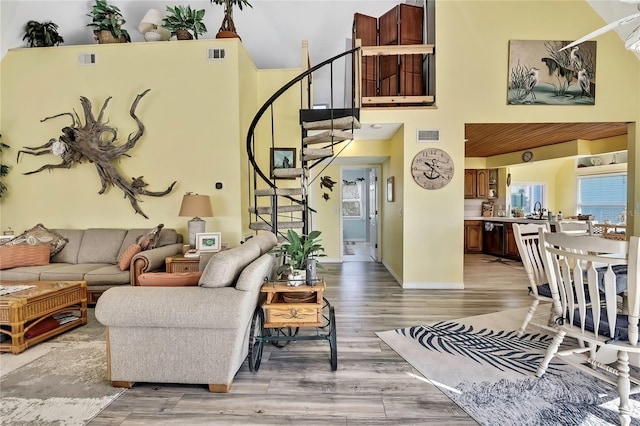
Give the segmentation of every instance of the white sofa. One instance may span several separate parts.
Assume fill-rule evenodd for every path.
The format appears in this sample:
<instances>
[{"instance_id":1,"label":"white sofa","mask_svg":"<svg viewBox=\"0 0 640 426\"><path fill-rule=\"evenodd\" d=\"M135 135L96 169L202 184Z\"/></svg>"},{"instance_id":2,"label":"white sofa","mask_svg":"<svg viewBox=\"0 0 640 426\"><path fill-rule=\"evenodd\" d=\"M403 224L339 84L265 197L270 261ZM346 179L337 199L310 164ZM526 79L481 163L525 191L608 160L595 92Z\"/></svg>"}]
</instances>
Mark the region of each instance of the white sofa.
<instances>
[{"instance_id":1,"label":"white sofa","mask_svg":"<svg viewBox=\"0 0 640 426\"><path fill-rule=\"evenodd\" d=\"M228 392L235 375L247 356L251 320L259 300L261 284L274 276L275 258L269 251L278 243L273 233L262 233L239 246L222 252L210 258L203 272L198 286L178 287L155 287L135 286L109 289L99 299L95 309L96 319L107 327L108 376L114 386L130 387L136 382L206 384L211 392Z\"/></svg>"}]
</instances>

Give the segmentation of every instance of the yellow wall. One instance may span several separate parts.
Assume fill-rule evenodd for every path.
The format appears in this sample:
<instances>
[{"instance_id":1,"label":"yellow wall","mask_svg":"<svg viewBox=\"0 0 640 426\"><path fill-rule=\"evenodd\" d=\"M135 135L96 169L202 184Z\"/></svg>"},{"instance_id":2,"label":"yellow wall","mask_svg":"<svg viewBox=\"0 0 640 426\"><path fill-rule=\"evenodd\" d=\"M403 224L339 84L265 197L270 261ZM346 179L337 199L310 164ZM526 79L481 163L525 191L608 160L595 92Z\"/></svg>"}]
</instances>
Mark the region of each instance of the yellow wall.
<instances>
[{"instance_id":1,"label":"yellow wall","mask_svg":"<svg viewBox=\"0 0 640 426\"><path fill-rule=\"evenodd\" d=\"M321 176L329 176L338 183L333 186L333 191L328 190L319 186L320 182L319 177L311 184L309 193L310 197L310 206L318 212L316 213L311 213L311 229L321 231L321 242L325 250L326 258L319 261L339 261L341 258L341 224L340 207L342 179L340 166L332 164L322 171L322 167L318 167L318 171L314 169L311 179L315 178L319 172ZM330 196L328 200L321 198L325 192Z\"/></svg>"},{"instance_id":2,"label":"yellow wall","mask_svg":"<svg viewBox=\"0 0 640 426\"><path fill-rule=\"evenodd\" d=\"M403 283L403 264L404 254L402 241L404 237L403 226L403 215L405 203L405 177L403 172L404 144L404 130L402 127L392 138L389 142L389 150L390 158L383 163L382 174L382 213L381 217L382 235L382 262L396 279L399 283ZM389 177L394 177L394 202L386 202L386 182Z\"/></svg>"},{"instance_id":3,"label":"yellow wall","mask_svg":"<svg viewBox=\"0 0 640 426\"><path fill-rule=\"evenodd\" d=\"M206 219L208 231L222 231L222 240L236 246L241 238L241 185L242 181L240 140L245 133L247 117L255 104L250 95L256 77L241 43L236 40L202 40L161 43L136 43L113 45L70 46L9 51L2 61L2 106L1 127L5 141L12 147L2 159L13 167L6 180L9 192L0 205L3 229L10 227L19 232L40 222L52 228L119 227L151 227L163 223L185 234L187 218L177 216L183 194L188 191L212 195L214 217ZM162 197L141 197L140 206L150 219L136 214L119 189L110 187L104 195L98 195L100 181L94 165L86 162L70 168L24 176L23 173L34 170L45 164L56 164L60 159L52 155L22 157L20 163L15 162L17 151L23 146L39 146L60 135L61 128L70 124L68 115L40 123L44 117L80 109L79 96L86 96L92 102L95 114L108 96L113 97L104 114L110 124L118 129L120 143L137 128L127 113L136 95L148 88L152 90L141 101L136 112L146 127L144 135L117 167L125 178L143 176L150 190L163 190L175 180L177 184L169 195ZM210 47L225 47L225 61L206 61L206 49ZM78 53L97 53L97 64L93 66L78 66ZM214 190L214 184L219 181L224 183L224 190ZM239 88L239 78L243 80L243 92ZM240 109L240 99L248 104ZM239 63L243 66L243 73L238 73Z\"/></svg>"}]
</instances>

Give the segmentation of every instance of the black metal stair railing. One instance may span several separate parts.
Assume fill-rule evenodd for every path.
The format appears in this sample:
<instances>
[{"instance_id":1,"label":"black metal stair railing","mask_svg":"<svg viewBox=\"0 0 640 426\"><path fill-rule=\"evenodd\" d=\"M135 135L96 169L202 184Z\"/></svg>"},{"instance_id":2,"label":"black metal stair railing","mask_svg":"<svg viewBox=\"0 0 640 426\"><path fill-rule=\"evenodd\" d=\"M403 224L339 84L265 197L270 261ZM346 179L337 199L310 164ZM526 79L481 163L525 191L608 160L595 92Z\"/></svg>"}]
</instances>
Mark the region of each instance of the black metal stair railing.
<instances>
[{"instance_id":1,"label":"black metal stair railing","mask_svg":"<svg viewBox=\"0 0 640 426\"><path fill-rule=\"evenodd\" d=\"M282 229L302 229L303 234L309 233L310 209L308 202L309 170L323 162L328 165L335 155L333 147L338 144L352 140L353 129L359 127L359 110L356 106L355 91L355 74L352 72L352 108L336 110L333 106L333 66L334 62L349 55L354 55L361 47L356 47L326 60L295 77L280 88L263 104L254 117L248 129L246 143L249 166L249 199L253 199L253 205L249 208L250 216L250 228L255 231L268 230L278 235L284 235ZM269 178L256 159L256 128L266 113L270 112L271 138L271 148L275 148L274 104L278 99L297 84L301 85L300 117L301 133L300 161L301 168L292 171L299 174L301 188L279 187L274 176ZM311 78L314 72L326 66L330 66L331 78L331 96L329 110L315 110L303 109L304 104L311 105ZM316 136L308 136L308 132L316 128L329 129ZM258 197L269 197L270 201L268 206L259 206ZM267 184L267 188L258 188L259 180ZM321 148L305 148L311 144L320 144ZM267 149L266 144L262 143L260 149ZM307 97L304 100L305 82ZM353 60L354 67L360 62Z\"/></svg>"}]
</instances>

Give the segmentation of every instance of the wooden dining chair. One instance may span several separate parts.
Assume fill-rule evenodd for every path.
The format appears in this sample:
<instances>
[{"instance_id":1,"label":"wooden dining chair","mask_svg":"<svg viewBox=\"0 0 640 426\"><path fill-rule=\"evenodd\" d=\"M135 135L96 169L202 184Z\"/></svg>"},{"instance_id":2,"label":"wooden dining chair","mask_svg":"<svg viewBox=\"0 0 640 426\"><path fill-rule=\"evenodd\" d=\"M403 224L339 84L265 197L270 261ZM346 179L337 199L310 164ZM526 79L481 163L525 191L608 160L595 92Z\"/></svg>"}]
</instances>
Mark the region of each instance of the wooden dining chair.
<instances>
[{"instance_id":1,"label":"wooden dining chair","mask_svg":"<svg viewBox=\"0 0 640 426\"><path fill-rule=\"evenodd\" d=\"M568 221L560 221L556 222L556 232L563 232L573 234L578 234L593 235L593 223L590 221Z\"/></svg>"},{"instance_id":2,"label":"wooden dining chair","mask_svg":"<svg viewBox=\"0 0 640 426\"><path fill-rule=\"evenodd\" d=\"M629 242L612 240L594 236L577 237L561 233L549 233L541 231L540 238L543 259L549 270L550 285L556 285L559 290L554 296L560 304L562 315L551 328L555 335L536 373L539 378L545 373L551 359L555 356L585 372L616 386L620 397L619 413L621 425L630 425L629 394L638 392L640 377L630 377L629 353L640 353L638 342L638 325L640 309L640 258L639 251L640 237L632 236ZM598 359L594 348L612 350L617 353L617 364L608 364ZM618 293L621 287L626 287L627 297L622 312L618 305ZM578 344L568 349L558 350L565 337L575 338ZM635 389L631 390L632 382Z\"/></svg>"},{"instance_id":3,"label":"wooden dining chair","mask_svg":"<svg viewBox=\"0 0 640 426\"><path fill-rule=\"evenodd\" d=\"M553 302L552 292L558 289L551 289L544 266L539 246L539 230L542 229L549 232L549 224L545 222L540 223L532 223L524 224L512 223L516 243L528 280L527 282L528 292L533 299L525 318L518 332L518 336L523 336L527 326L532 319L540 302ZM549 323L552 323L561 312L559 304L553 305L552 306L549 318Z\"/></svg>"}]
</instances>

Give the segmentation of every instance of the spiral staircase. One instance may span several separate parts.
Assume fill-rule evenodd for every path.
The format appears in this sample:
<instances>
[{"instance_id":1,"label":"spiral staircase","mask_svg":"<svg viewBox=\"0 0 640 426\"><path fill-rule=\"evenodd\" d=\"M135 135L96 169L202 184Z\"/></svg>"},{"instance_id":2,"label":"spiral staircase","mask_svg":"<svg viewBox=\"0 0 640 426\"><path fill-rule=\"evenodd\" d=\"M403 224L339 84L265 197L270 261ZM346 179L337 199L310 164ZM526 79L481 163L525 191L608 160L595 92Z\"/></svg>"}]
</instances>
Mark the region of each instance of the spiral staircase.
<instances>
[{"instance_id":1,"label":"spiral staircase","mask_svg":"<svg viewBox=\"0 0 640 426\"><path fill-rule=\"evenodd\" d=\"M333 57L305 71L280 88L263 105L253 119L248 131L246 145L249 163L249 190L250 204L249 209L250 219L249 228L255 231L271 231L282 239L289 229L295 230L300 234L307 235L311 229L312 214L316 211L309 206L309 188L318 176L353 139L353 131L360 127L358 101L355 90L352 91L351 108L334 108L333 91L333 84L331 84L331 100L328 109L309 109L312 102L312 84L314 73L328 66L332 83L334 68L338 61L353 59L359 49L357 47ZM301 94L299 112L300 138L298 142L299 163L301 167L289 168L275 168L271 174L270 163L262 164L257 159L266 157L255 150L266 150L268 144L264 141L257 141L256 129L262 120L266 120L270 128L270 148L283 147L282 141L277 140L274 115L274 103L291 90L299 90ZM356 88L354 73L352 73L352 87ZM313 174L311 170L318 167L319 172ZM352 61L354 69L360 61Z\"/></svg>"}]
</instances>

